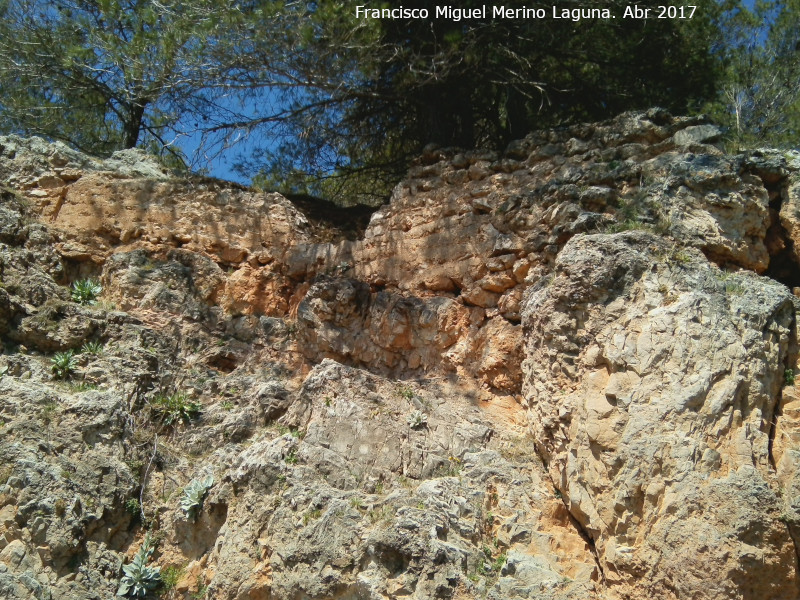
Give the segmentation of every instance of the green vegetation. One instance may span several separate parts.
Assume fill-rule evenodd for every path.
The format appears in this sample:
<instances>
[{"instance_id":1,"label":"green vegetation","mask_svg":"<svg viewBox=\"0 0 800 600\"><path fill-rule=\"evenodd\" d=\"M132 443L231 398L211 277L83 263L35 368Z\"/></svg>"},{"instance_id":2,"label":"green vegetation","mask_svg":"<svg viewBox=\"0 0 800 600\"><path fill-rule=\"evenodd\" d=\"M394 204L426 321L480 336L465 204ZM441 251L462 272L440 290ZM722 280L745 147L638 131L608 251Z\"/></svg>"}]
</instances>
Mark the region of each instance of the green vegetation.
<instances>
[{"instance_id":1,"label":"green vegetation","mask_svg":"<svg viewBox=\"0 0 800 600\"><path fill-rule=\"evenodd\" d=\"M425 426L427 423L427 416L419 410L416 410L407 416L407 422L411 429L416 429Z\"/></svg>"},{"instance_id":2,"label":"green vegetation","mask_svg":"<svg viewBox=\"0 0 800 600\"><path fill-rule=\"evenodd\" d=\"M185 394L177 392L167 395L157 395L150 402L150 410L154 417L159 420L165 426L169 426L179 422L187 423L199 416L201 412L201 406L197 403L189 400Z\"/></svg>"},{"instance_id":3,"label":"green vegetation","mask_svg":"<svg viewBox=\"0 0 800 600\"><path fill-rule=\"evenodd\" d=\"M719 271L714 274L718 280L723 283L726 294L733 295L742 295L746 291L746 287L741 282L736 279L734 274L726 271Z\"/></svg>"},{"instance_id":4,"label":"green vegetation","mask_svg":"<svg viewBox=\"0 0 800 600\"><path fill-rule=\"evenodd\" d=\"M208 590L208 585L205 584L201 575L198 575L196 579L196 591L192 592L189 596L194 600L201 600L205 598Z\"/></svg>"},{"instance_id":5,"label":"green vegetation","mask_svg":"<svg viewBox=\"0 0 800 600\"><path fill-rule=\"evenodd\" d=\"M185 168L188 158L174 140L191 139L198 157L223 152L235 139L248 139L247 158L239 160L238 170L263 188L327 198L340 203L380 202L426 145L501 148L533 129L607 118L626 110L661 106L675 113L710 112L724 123L737 146L793 145L800 136L799 0L707 0L699 3L691 18L661 18L657 2L638 3L652 18L498 18L489 9L485 17L467 19L437 18L433 3L417 3L431 12L427 18L366 18L343 0L280 3L197 0L128 3L122 0L3 0L0 4L0 128L5 132L39 134L100 155L138 146L158 153L170 167ZM601 6L621 17L628 2L609 0ZM478 0L466 0L457 7L466 11L483 6ZM402 2L390 1L366 8L398 9ZM621 165L615 158L607 164L612 172Z\"/></svg>"},{"instance_id":6,"label":"green vegetation","mask_svg":"<svg viewBox=\"0 0 800 600\"><path fill-rule=\"evenodd\" d=\"M183 495L180 502L180 506L189 521L194 521L199 511L202 507L203 501L209 490L214 485L214 479L211 474L204 478L192 480L189 485L184 488Z\"/></svg>"},{"instance_id":7,"label":"green vegetation","mask_svg":"<svg viewBox=\"0 0 800 600\"><path fill-rule=\"evenodd\" d=\"M69 388L72 392L79 393L97 389L98 385L90 382L82 381L77 382L69 383Z\"/></svg>"},{"instance_id":8,"label":"green vegetation","mask_svg":"<svg viewBox=\"0 0 800 600\"><path fill-rule=\"evenodd\" d=\"M454 456L450 456L447 463L442 465L436 469L433 475L435 477L459 477L463 466L461 459Z\"/></svg>"},{"instance_id":9,"label":"green vegetation","mask_svg":"<svg viewBox=\"0 0 800 600\"><path fill-rule=\"evenodd\" d=\"M414 391L411 387L406 385L398 384L395 389L398 396L399 397L407 400L411 400L415 395Z\"/></svg>"},{"instance_id":10,"label":"green vegetation","mask_svg":"<svg viewBox=\"0 0 800 600\"><path fill-rule=\"evenodd\" d=\"M140 516L141 507L140 503L138 499L132 497L127 500L125 504L125 509L131 516L136 517Z\"/></svg>"},{"instance_id":11,"label":"green vegetation","mask_svg":"<svg viewBox=\"0 0 800 600\"><path fill-rule=\"evenodd\" d=\"M102 291L102 287L97 281L90 279L83 279L73 283L71 291L71 296L72 300L84 305L93 305L97 303L97 299Z\"/></svg>"},{"instance_id":12,"label":"green vegetation","mask_svg":"<svg viewBox=\"0 0 800 600\"><path fill-rule=\"evenodd\" d=\"M787 367L784 372L784 384L787 386L791 386L795 384L795 377L793 369Z\"/></svg>"},{"instance_id":13,"label":"green vegetation","mask_svg":"<svg viewBox=\"0 0 800 600\"><path fill-rule=\"evenodd\" d=\"M467 578L476 584L482 576L492 582L499 576L503 567L507 561L507 556L504 552L494 558L492 556L492 551L489 547L484 545L482 549L482 555L478 560L475 570L467 574Z\"/></svg>"},{"instance_id":14,"label":"green vegetation","mask_svg":"<svg viewBox=\"0 0 800 600\"><path fill-rule=\"evenodd\" d=\"M392 507L388 505L383 505L383 506L374 508L368 511L367 516L372 524L381 523L387 523L391 521L394 516L394 511Z\"/></svg>"},{"instance_id":15,"label":"green vegetation","mask_svg":"<svg viewBox=\"0 0 800 600\"><path fill-rule=\"evenodd\" d=\"M286 457L284 458L284 462L287 464L292 465L296 464L298 462L298 458L295 449L291 449L293 450L290 450Z\"/></svg>"},{"instance_id":16,"label":"green vegetation","mask_svg":"<svg viewBox=\"0 0 800 600\"><path fill-rule=\"evenodd\" d=\"M302 520L304 526L308 524L310 521L318 519L322 514L320 509L314 509L305 513L304 514Z\"/></svg>"},{"instance_id":17,"label":"green vegetation","mask_svg":"<svg viewBox=\"0 0 800 600\"><path fill-rule=\"evenodd\" d=\"M507 561L507 556L504 552L497 557L495 559L491 566L494 572L499 573Z\"/></svg>"},{"instance_id":18,"label":"green vegetation","mask_svg":"<svg viewBox=\"0 0 800 600\"><path fill-rule=\"evenodd\" d=\"M707 108L716 119L727 125L734 150L762 146L795 147L800 133L800 58L798 52L800 33L797 24L800 14L800 3L796 0L764 0L757 2L728 2L718 24L720 41L718 58L723 66L717 86L717 98Z\"/></svg>"},{"instance_id":19,"label":"green vegetation","mask_svg":"<svg viewBox=\"0 0 800 600\"><path fill-rule=\"evenodd\" d=\"M161 593L168 593L174 589L185 574L185 568L180 566L167 566L161 570L160 574L161 576Z\"/></svg>"},{"instance_id":20,"label":"green vegetation","mask_svg":"<svg viewBox=\"0 0 800 600\"><path fill-rule=\"evenodd\" d=\"M459 20L435 17L432 3L420 4L431 11L430 18L375 19L357 15L353 4L337 0L302 3L231 3L218 0L165 0L161 2L3 0L0 9L0 86L4 91L0 119L5 130L64 140L77 148L104 155L123 148L144 147L165 156L169 164L180 168L187 158L172 141L183 134L201 142L197 157L224 149L232 139L247 138L255 147L239 165L241 172L257 176L263 187L324 197L341 202L382 200L424 145L501 148L535 128L609 117L623 110L658 105L677 112L693 111L716 99L726 74L718 45L738 38L720 29L731 21L718 2L703 2L691 19L545 19L493 17ZM611 0L605 4L613 14L622 14L626 2ZM458 8L480 8L477 0L466 0ZM398 8L401 2L391 1L380 7Z\"/></svg>"},{"instance_id":21,"label":"green vegetation","mask_svg":"<svg viewBox=\"0 0 800 600\"><path fill-rule=\"evenodd\" d=\"M103 345L98 341L86 341L82 346L80 352L85 354L94 355L96 356L102 354L104 349Z\"/></svg>"},{"instance_id":22,"label":"green vegetation","mask_svg":"<svg viewBox=\"0 0 800 600\"><path fill-rule=\"evenodd\" d=\"M130 564L122 566L124 574L121 580L117 595L138 598L143 598L158 587L161 581L159 567L148 567L147 564L154 550L149 531L145 536L141 547Z\"/></svg>"},{"instance_id":23,"label":"green vegetation","mask_svg":"<svg viewBox=\"0 0 800 600\"><path fill-rule=\"evenodd\" d=\"M74 371L77 366L77 361L73 350L66 350L68 351L56 353L51 360L51 369L55 378L64 380L68 378Z\"/></svg>"}]
</instances>

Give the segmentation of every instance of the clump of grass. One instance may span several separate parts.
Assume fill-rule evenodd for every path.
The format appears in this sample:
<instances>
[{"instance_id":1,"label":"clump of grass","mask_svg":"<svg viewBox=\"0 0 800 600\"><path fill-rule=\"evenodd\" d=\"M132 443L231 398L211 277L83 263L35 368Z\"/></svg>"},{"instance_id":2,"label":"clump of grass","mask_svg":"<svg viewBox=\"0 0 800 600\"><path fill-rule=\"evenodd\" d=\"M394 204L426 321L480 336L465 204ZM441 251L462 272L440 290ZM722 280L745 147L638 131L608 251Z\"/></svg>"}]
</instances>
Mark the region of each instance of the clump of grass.
<instances>
[{"instance_id":1,"label":"clump of grass","mask_svg":"<svg viewBox=\"0 0 800 600\"><path fill-rule=\"evenodd\" d=\"M164 593L168 593L173 590L184 575L185 569L181 566L167 566L160 571L161 579L161 591Z\"/></svg>"},{"instance_id":2,"label":"clump of grass","mask_svg":"<svg viewBox=\"0 0 800 600\"><path fill-rule=\"evenodd\" d=\"M200 416L201 410L201 406L197 403L192 401L183 393L176 392L168 395L158 395L151 400L150 405L152 414L165 426L169 426L177 422L182 422L187 423Z\"/></svg>"},{"instance_id":3,"label":"clump of grass","mask_svg":"<svg viewBox=\"0 0 800 600\"><path fill-rule=\"evenodd\" d=\"M305 526L310 522L319 518L322 514L320 509L313 509L315 510L307 511L303 516L303 525Z\"/></svg>"},{"instance_id":4,"label":"clump of grass","mask_svg":"<svg viewBox=\"0 0 800 600\"><path fill-rule=\"evenodd\" d=\"M396 387L396 392L398 396L407 400L411 400L415 395L414 391L411 387L406 385L398 384Z\"/></svg>"},{"instance_id":5,"label":"clump of grass","mask_svg":"<svg viewBox=\"0 0 800 600\"><path fill-rule=\"evenodd\" d=\"M69 384L70 390L74 392L79 393L97 389L98 385L93 383L84 381L78 382Z\"/></svg>"}]
</instances>

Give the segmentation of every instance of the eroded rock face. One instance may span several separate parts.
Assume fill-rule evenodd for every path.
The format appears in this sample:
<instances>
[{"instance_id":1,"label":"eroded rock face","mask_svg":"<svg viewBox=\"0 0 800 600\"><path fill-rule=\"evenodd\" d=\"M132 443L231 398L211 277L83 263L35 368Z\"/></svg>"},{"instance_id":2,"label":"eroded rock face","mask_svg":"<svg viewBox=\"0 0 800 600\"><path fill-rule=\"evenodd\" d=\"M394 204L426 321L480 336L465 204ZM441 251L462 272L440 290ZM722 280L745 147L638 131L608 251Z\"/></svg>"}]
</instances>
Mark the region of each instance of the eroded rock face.
<instances>
[{"instance_id":1,"label":"eroded rock face","mask_svg":"<svg viewBox=\"0 0 800 600\"><path fill-rule=\"evenodd\" d=\"M104 264L102 279L106 294L121 304L80 305L51 277L66 270L45 227L32 220L18 197L5 193L3 207L15 227L2 248L4 354L0 359L0 588L8 599L98 599L113 597L147 527L159 541L154 563L177 571L175 596L206 595L222 598L363 597L472 598L600 598L595 558L538 463L529 461L533 452L519 406L511 397L488 398L472 384L433 379L416 382L391 381L326 359L314 368L300 361L295 329L282 319L228 314L216 303L224 290L224 273L211 258L176 248L155 259L143 249L113 254ZM194 521L178 509L183 490L191 480L210 475L215 482ZM58 379L51 368L55 351L77 351L67 374Z\"/></svg>"},{"instance_id":2,"label":"eroded rock face","mask_svg":"<svg viewBox=\"0 0 800 600\"><path fill-rule=\"evenodd\" d=\"M782 285L748 274L724 274L698 254L688 253L679 260L663 240L644 234L576 236L559 255L553 280L531 291L523 311L526 334L525 395L539 448L573 513L594 540L607 581L626 597L692 598L784 598L797 596L796 555L789 529L779 518L782 508L770 459L770 439L785 369L794 359L788 351L796 332L793 299ZM762 582L741 586L758 563Z\"/></svg>"},{"instance_id":3,"label":"eroded rock face","mask_svg":"<svg viewBox=\"0 0 800 600\"><path fill-rule=\"evenodd\" d=\"M800 599L797 543L800 539L800 397L791 377L797 369L796 298L765 273L796 285L797 158L770 150L729 157L712 145L720 132L701 118L676 118L656 109L607 121L532 134L500 153L441 149L424 154L358 239L330 243L318 219L310 222L285 198L206 179L176 179L137 151L102 161L41 140L0 139L0 378L0 597L108 600L115 592L147 529L158 543L151 562L174 576L173 598L266 599L665 599ZM213 482L193 519L180 509L185 487L211 475ZM98 304L76 303L68 286L89 275L104 286ZM56 352L75 352L67 371L53 370Z\"/></svg>"}]
</instances>

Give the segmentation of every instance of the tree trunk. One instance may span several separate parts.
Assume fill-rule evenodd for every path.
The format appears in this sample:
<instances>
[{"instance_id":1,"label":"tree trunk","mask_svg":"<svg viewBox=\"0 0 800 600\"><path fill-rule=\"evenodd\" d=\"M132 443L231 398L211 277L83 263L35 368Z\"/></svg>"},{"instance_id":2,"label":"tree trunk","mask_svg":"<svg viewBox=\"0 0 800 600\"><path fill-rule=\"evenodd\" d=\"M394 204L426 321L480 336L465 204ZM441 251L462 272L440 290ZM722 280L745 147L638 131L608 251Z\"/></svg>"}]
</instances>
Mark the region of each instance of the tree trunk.
<instances>
[{"instance_id":1,"label":"tree trunk","mask_svg":"<svg viewBox=\"0 0 800 600\"><path fill-rule=\"evenodd\" d=\"M143 100L138 100L133 103L128 112L129 119L124 125L124 136L123 143L124 149L128 149L136 147L139 138L142 125L144 112L147 102Z\"/></svg>"}]
</instances>

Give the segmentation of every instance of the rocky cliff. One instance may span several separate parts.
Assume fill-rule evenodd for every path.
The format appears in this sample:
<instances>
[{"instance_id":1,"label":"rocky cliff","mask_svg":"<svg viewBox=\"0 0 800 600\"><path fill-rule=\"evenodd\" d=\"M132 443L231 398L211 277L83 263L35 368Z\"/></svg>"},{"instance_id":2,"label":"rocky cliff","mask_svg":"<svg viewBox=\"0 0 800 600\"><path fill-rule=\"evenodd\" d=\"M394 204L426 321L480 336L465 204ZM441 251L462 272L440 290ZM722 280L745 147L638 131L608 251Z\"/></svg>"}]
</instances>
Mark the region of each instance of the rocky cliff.
<instances>
[{"instance_id":1,"label":"rocky cliff","mask_svg":"<svg viewBox=\"0 0 800 600\"><path fill-rule=\"evenodd\" d=\"M0 596L11 599L103 599L114 597L149 532L155 548L146 568L160 568L160 597L234 599L544 598L553 599L800 599L800 392L793 383L798 364L795 285L800 285L800 155L767 150L727 156L716 144L720 132L708 122L654 111L624 114L608 122L537 132L497 153L435 149L423 155L355 240L277 194L264 194L206 178L176 179L140 152L124 152L102 161L37 139L0 138L0 481Z\"/></svg>"}]
</instances>

